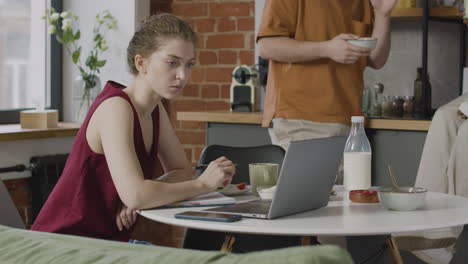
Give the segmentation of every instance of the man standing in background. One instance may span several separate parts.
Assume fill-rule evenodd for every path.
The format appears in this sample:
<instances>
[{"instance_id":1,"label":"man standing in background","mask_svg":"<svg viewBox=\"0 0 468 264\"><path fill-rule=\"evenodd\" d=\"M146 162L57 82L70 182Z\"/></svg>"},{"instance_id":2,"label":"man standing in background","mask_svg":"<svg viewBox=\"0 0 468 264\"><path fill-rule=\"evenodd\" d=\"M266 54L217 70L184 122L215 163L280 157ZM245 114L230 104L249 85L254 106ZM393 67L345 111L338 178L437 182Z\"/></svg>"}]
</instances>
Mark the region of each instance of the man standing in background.
<instances>
[{"instance_id":1,"label":"man standing in background","mask_svg":"<svg viewBox=\"0 0 468 264\"><path fill-rule=\"evenodd\" d=\"M336 136L348 135L351 115L361 115L360 104L364 85L363 74L366 65L376 69L382 68L386 62L390 51L390 14L397 0L349 0L345 1L327 0L266 0L261 23L257 37L260 56L270 61L262 126L269 127L269 133L273 143L287 149L291 141ZM349 44L347 40L371 36L379 39L374 50Z\"/></svg>"},{"instance_id":2,"label":"man standing in background","mask_svg":"<svg viewBox=\"0 0 468 264\"><path fill-rule=\"evenodd\" d=\"M360 108L361 98L364 85L363 75L366 65L376 69L382 68L388 59L390 48L390 25L391 13L398 0L266 0L257 39L260 57L270 60L262 126L267 127L273 144L277 144L287 150L291 141L338 136L349 135L351 115L362 115ZM352 45L346 41L371 36L378 39L376 48L372 49ZM338 244L347 248L343 239L334 239L331 243ZM321 237L320 242L328 243Z\"/></svg>"}]
</instances>

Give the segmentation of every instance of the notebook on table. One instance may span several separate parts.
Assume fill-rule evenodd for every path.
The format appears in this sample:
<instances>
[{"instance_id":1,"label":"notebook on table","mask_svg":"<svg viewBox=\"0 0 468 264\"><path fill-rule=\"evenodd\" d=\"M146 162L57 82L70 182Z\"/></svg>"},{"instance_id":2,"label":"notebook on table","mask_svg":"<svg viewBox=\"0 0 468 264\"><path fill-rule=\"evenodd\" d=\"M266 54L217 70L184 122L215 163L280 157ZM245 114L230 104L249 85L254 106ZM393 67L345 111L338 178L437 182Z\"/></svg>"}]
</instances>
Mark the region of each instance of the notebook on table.
<instances>
[{"instance_id":1,"label":"notebook on table","mask_svg":"<svg viewBox=\"0 0 468 264\"><path fill-rule=\"evenodd\" d=\"M198 207L215 206L228 205L232 205L236 203L236 201L234 198L226 196L218 192L211 192L209 193L203 194L188 200L181 201L170 204L163 206L163 208L189 207Z\"/></svg>"},{"instance_id":2,"label":"notebook on table","mask_svg":"<svg viewBox=\"0 0 468 264\"><path fill-rule=\"evenodd\" d=\"M268 219L272 219L323 207L327 205L336 176L339 164L343 154L344 147L347 137L331 137L291 142L289 149L286 153L278 179L276 191L275 195L271 201L262 200L260 199L252 201L208 209L203 211L217 212L229 214L237 214L246 217Z\"/></svg>"}]
</instances>

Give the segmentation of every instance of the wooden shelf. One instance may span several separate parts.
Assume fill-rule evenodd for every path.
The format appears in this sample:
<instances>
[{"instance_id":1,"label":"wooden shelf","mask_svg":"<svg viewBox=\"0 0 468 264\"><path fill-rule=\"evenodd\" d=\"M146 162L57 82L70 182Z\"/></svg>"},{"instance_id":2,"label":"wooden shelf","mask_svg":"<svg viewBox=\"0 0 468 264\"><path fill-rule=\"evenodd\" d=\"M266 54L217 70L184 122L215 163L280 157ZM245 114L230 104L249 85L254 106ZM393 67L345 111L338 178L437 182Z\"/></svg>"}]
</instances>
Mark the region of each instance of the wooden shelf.
<instances>
[{"instance_id":1,"label":"wooden shelf","mask_svg":"<svg viewBox=\"0 0 468 264\"><path fill-rule=\"evenodd\" d=\"M177 120L182 121L208 122L221 123L229 123L246 124L261 125L262 119L262 112L239 112L217 111L212 111L210 112L177 112ZM367 119L366 127L372 129L406 130L415 131L427 131L431 123L429 120L414 120L392 119Z\"/></svg>"},{"instance_id":2,"label":"wooden shelf","mask_svg":"<svg viewBox=\"0 0 468 264\"><path fill-rule=\"evenodd\" d=\"M462 17L462 13L460 9L458 8L443 7L440 7L436 8L430 8L429 13L430 17L440 17L457 19L461 19ZM421 8L397 8L393 10L392 14L392 18L400 19L421 18L423 15L423 9Z\"/></svg>"},{"instance_id":3,"label":"wooden shelf","mask_svg":"<svg viewBox=\"0 0 468 264\"><path fill-rule=\"evenodd\" d=\"M0 141L9 141L29 139L49 138L60 137L68 137L75 136L80 128L80 124L76 123L69 123L59 122L58 128L44 129L22 129L19 124L0 125Z\"/></svg>"},{"instance_id":4,"label":"wooden shelf","mask_svg":"<svg viewBox=\"0 0 468 264\"><path fill-rule=\"evenodd\" d=\"M430 11L430 16L433 17L443 17L448 18L461 19L463 16L461 10L458 8L452 8L443 7L439 8L431 8Z\"/></svg>"},{"instance_id":5,"label":"wooden shelf","mask_svg":"<svg viewBox=\"0 0 468 264\"><path fill-rule=\"evenodd\" d=\"M423 13L423 12L422 8L395 8L392 13L392 18L418 18L422 17Z\"/></svg>"}]
</instances>

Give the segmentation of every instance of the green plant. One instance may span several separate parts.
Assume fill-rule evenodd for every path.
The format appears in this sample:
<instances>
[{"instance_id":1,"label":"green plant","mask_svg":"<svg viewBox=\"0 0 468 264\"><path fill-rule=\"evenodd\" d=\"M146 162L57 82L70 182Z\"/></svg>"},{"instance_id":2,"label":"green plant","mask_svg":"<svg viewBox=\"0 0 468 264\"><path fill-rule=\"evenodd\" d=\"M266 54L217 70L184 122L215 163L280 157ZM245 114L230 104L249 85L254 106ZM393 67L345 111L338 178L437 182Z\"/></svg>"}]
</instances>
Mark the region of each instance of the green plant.
<instances>
[{"instance_id":1,"label":"green plant","mask_svg":"<svg viewBox=\"0 0 468 264\"><path fill-rule=\"evenodd\" d=\"M43 18L49 23L49 33L56 36L57 41L62 44L66 51L71 57L73 62L78 68L84 83L84 91L81 100L79 113L85 101L90 106L90 89L96 86L95 79L101 68L106 64L106 60L99 58L108 48L105 38L105 32L115 28L117 24L117 20L113 17L109 11L104 11L96 15L96 23L93 30L93 45L84 63L80 60L82 49L78 42L81 36L81 32L78 28L78 16L70 11L58 12L52 8L47 10Z\"/></svg>"}]
</instances>

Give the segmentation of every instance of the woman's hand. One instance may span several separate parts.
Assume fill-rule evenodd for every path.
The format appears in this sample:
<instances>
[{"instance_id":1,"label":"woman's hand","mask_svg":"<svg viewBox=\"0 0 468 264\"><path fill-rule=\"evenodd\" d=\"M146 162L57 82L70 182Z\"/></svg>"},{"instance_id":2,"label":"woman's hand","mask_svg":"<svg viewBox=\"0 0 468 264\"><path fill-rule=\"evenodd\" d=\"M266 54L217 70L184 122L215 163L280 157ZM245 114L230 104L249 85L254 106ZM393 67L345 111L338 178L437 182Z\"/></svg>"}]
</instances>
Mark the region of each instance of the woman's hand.
<instances>
[{"instance_id":1,"label":"woman's hand","mask_svg":"<svg viewBox=\"0 0 468 264\"><path fill-rule=\"evenodd\" d=\"M235 174L235 166L231 161L225 157L221 157L213 161L212 161L198 179L203 185L208 187L211 190L215 190L219 187L229 185L232 179Z\"/></svg>"},{"instance_id":2,"label":"woman's hand","mask_svg":"<svg viewBox=\"0 0 468 264\"><path fill-rule=\"evenodd\" d=\"M460 118L464 120L467 120L468 118L468 116L467 116L462 112L459 110L458 109L457 113Z\"/></svg>"},{"instance_id":3,"label":"woman's hand","mask_svg":"<svg viewBox=\"0 0 468 264\"><path fill-rule=\"evenodd\" d=\"M392 11L395 6L397 2L397 0L371 0L371 3L374 9L374 13L377 15L390 16Z\"/></svg>"},{"instance_id":4,"label":"woman's hand","mask_svg":"<svg viewBox=\"0 0 468 264\"><path fill-rule=\"evenodd\" d=\"M119 230L120 231L122 231L124 227L128 229L135 224L137 218L137 214L136 211L129 210L121 201L118 209L116 217L116 223Z\"/></svg>"},{"instance_id":5,"label":"woman's hand","mask_svg":"<svg viewBox=\"0 0 468 264\"><path fill-rule=\"evenodd\" d=\"M339 63L346 64L352 64L358 61L359 58L363 56L369 56L371 49L363 47L356 46L351 44L346 41L349 40L354 40L359 38L358 36L351 34L340 34L331 40L327 42L325 50L325 55L334 61Z\"/></svg>"}]
</instances>

